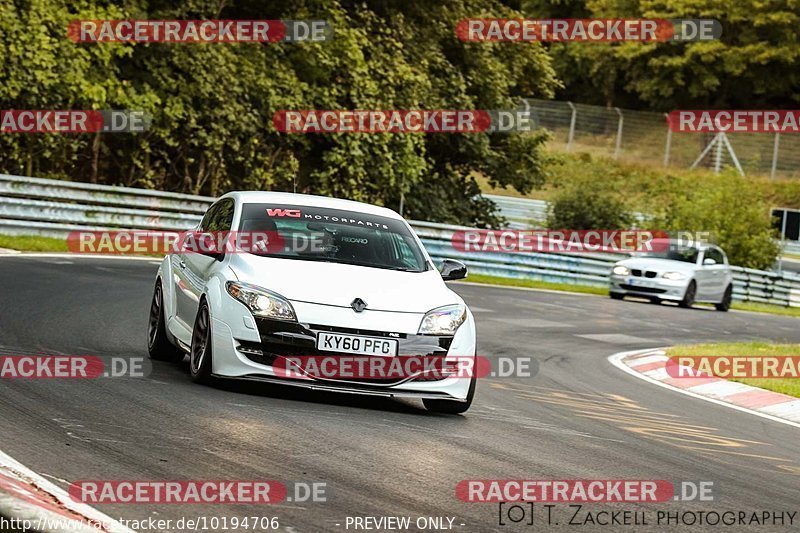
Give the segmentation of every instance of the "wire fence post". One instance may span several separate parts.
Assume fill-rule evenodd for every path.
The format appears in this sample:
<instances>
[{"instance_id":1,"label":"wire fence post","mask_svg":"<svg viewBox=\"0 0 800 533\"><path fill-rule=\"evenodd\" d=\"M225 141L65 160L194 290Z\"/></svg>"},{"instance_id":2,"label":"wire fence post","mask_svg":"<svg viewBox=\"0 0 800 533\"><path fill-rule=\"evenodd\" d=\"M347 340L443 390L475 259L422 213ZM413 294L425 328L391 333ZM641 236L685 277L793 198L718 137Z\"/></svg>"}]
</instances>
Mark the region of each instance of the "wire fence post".
<instances>
[{"instance_id":1,"label":"wire fence post","mask_svg":"<svg viewBox=\"0 0 800 533\"><path fill-rule=\"evenodd\" d=\"M667 134L665 147L665 151L663 163L664 168L669 166L670 155L672 140L672 132L669 115L668 113L664 113L666 118L667 126Z\"/></svg>"},{"instance_id":2,"label":"wire fence post","mask_svg":"<svg viewBox=\"0 0 800 533\"><path fill-rule=\"evenodd\" d=\"M715 174L719 174L721 168L722 160L722 155L723 143L721 142L721 138L719 135L715 138L716 142L716 148L714 158L714 170Z\"/></svg>"},{"instance_id":3,"label":"wire fence post","mask_svg":"<svg viewBox=\"0 0 800 533\"><path fill-rule=\"evenodd\" d=\"M617 113L619 118L615 145L615 149L613 158L618 160L619 153L621 148L621 144L623 128L624 117L622 111L617 107L614 108Z\"/></svg>"},{"instance_id":4,"label":"wire fence post","mask_svg":"<svg viewBox=\"0 0 800 533\"><path fill-rule=\"evenodd\" d=\"M774 136L773 149L771 170L770 175L770 179L774 179L776 174L778 157L779 152L780 134L779 132L776 132Z\"/></svg>"},{"instance_id":5,"label":"wire fence post","mask_svg":"<svg viewBox=\"0 0 800 533\"><path fill-rule=\"evenodd\" d=\"M567 151L571 151L574 137L575 128L576 124L577 110L573 103L569 101L566 101L572 112L571 117L568 137L567 146Z\"/></svg>"}]
</instances>

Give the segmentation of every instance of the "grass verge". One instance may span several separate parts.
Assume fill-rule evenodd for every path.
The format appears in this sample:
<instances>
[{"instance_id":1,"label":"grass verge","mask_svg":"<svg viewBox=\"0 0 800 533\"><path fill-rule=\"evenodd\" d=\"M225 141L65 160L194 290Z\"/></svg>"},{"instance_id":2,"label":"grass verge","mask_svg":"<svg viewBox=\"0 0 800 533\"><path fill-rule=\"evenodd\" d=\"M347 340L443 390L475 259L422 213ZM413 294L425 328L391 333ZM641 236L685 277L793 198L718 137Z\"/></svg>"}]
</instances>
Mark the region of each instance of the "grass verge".
<instances>
[{"instance_id":1,"label":"grass verge","mask_svg":"<svg viewBox=\"0 0 800 533\"><path fill-rule=\"evenodd\" d=\"M800 344L771 344L760 342L741 342L739 343L726 343L704 344L685 346L676 346L668 349L667 353L670 357L683 356L800 356ZM750 385L768 390L793 396L800 397L800 379L796 378L746 378L744 379L733 379L729 380Z\"/></svg>"},{"instance_id":2,"label":"grass verge","mask_svg":"<svg viewBox=\"0 0 800 533\"><path fill-rule=\"evenodd\" d=\"M527 279L506 278L476 274L470 274L466 281L470 282L488 284L539 289L544 289L585 294L608 295L608 288L583 285L564 284ZM784 307L775 305L752 302L734 302L732 308L738 310L786 316L800 317L800 308L794 307Z\"/></svg>"},{"instance_id":3,"label":"grass verge","mask_svg":"<svg viewBox=\"0 0 800 533\"><path fill-rule=\"evenodd\" d=\"M562 284L529 279L524 279L506 278L486 275L474 274L468 274L467 282L529 288L553 290L576 293L587 294L608 295L607 288L582 285Z\"/></svg>"},{"instance_id":4,"label":"grass verge","mask_svg":"<svg viewBox=\"0 0 800 533\"><path fill-rule=\"evenodd\" d=\"M0 235L0 248L12 249L22 251L53 252L68 252L66 240L57 238L38 236L22 236Z\"/></svg>"}]
</instances>

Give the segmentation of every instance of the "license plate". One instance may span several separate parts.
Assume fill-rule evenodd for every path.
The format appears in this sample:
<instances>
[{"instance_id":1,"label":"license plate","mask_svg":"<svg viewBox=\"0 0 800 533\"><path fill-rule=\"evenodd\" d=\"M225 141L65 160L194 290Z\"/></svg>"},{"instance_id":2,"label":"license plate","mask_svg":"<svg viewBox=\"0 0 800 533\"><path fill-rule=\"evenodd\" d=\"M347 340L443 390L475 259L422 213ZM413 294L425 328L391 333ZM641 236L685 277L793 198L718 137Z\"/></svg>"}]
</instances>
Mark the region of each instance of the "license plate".
<instances>
[{"instance_id":1,"label":"license plate","mask_svg":"<svg viewBox=\"0 0 800 533\"><path fill-rule=\"evenodd\" d=\"M350 335L346 335L324 332L319 332L317 336L317 349L324 351L390 357L396 356L398 351L398 340L394 339L366 337Z\"/></svg>"},{"instance_id":2,"label":"license plate","mask_svg":"<svg viewBox=\"0 0 800 533\"><path fill-rule=\"evenodd\" d=\"M628 283L630 285L634 286L647 287L651 286L651 282L633 278L629 278Z\"/></svg>"}]
</instances>

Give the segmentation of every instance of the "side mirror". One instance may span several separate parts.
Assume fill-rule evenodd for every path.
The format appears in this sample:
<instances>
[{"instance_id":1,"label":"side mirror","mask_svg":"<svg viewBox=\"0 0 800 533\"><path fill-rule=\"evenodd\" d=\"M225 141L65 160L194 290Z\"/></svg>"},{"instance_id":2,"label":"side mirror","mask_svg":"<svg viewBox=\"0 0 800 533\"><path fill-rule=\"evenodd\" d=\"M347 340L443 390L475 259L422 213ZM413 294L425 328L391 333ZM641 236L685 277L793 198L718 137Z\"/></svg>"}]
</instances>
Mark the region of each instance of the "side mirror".
<instances>
[{"instance_id":1,"label":"side mirror","mask_svg":"<svg viewBox=\"0 0 800 533\"><path fill-rule=\"evenodd\" d=\"M705 258L703 261L703 265L706 266L716 265L718 263L712 258Z\"/></svg>"},{"instance_id":2,"label":"side mirror","mask_svg":"<svg viewBox=\"0 0 800 533\"><path fill-rule=\"evenodd\" d=\"M220 261L225 257L224 248L225 244L222 244L223 250L220 250L218 241L219 235L212 232L196 232L187 232L183 245L185 252L192 253L196 253Z\"/></svg>"},{"instance_id":3,"label":"side mirror","mask_svg":"<svg viewBox=\"0 0 800 533\"><path fill-rule=\"evenodd\" d=\"M467 276L467 267L462 262L450 259L444 259L440 271L443 280L448 281L466 278Z\"/></svg>"}]
</instances>

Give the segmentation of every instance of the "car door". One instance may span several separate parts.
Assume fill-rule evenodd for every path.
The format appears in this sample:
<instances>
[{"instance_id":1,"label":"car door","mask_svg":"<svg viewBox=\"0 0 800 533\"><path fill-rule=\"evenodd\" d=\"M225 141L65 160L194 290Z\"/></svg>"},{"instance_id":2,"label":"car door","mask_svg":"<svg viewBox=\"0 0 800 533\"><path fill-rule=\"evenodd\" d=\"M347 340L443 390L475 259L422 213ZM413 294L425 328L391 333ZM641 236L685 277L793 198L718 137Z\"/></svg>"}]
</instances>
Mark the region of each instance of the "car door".
<instances>
[{"instance_id":1,"label":"car door","mask_svg":"<svg viewBox=\"0 0 800 533\"><path fill-rule=\"evenodd\" d=\"M696 265L696 269L694 277L697 285L697 289L696 300L707 300L712 296L714 291L713 286L714 282L712 277L713 275L709 267L705 263L709 249L705 249L700 251L697 256Z\"/></svg>"},{"instance_id":2,"label":"car door","mask_svg":"<svg viewBox=\"0 0 800 533\"><path fill-rule=\"evenodd\" d=\"M190 333L193 327L199 301L196 292L197 281L194 275L194 271L189 269L191 264L194 269L194 256L200 254L190 251L195 245L195 241L198 235L208 231L212 220L216 218L222 206L218 201L208 209L199 225L193 231L188 234L180 252L172 257L173 268L174 290L176 302L176 311L175 318L180 326L180 331L174 331L184 342L188 342L186 337L190 337Z\"/></svg>"},{"instance_id":3,"label":"car door","mask_svg":"<svg viewBox=\"0 0 800 533\"><path fill-rule=\"evenodd\" d=\"M709 290L708 299L715 301L720 301L728 282L728 278L727 274L729 269L727 265L723 252L719 248L712 246L706 250L704 262L708 259L713 259L714 265L704 265L704 267L709 273Z\"/></svg>"},{"instance_id":4,"label":"car door","mask_svg":"<svg viewBox=\"0 0 800 533\"><path fill-rule=\"evenodd\" d=\"M200 298L204 293L207 282L224 257L224 246L217 257L211 256L196 252L188 252L183 254L183 278L185 283L184 292L185 297L184 320L189 329L193 329L194 322L199 305ZM225 198L216 203L209 210L201 225L201 234L210 234L216 242L224 243L231 228L233 218L235 203L233 199Z\"/></svg>"}]
</instances>

